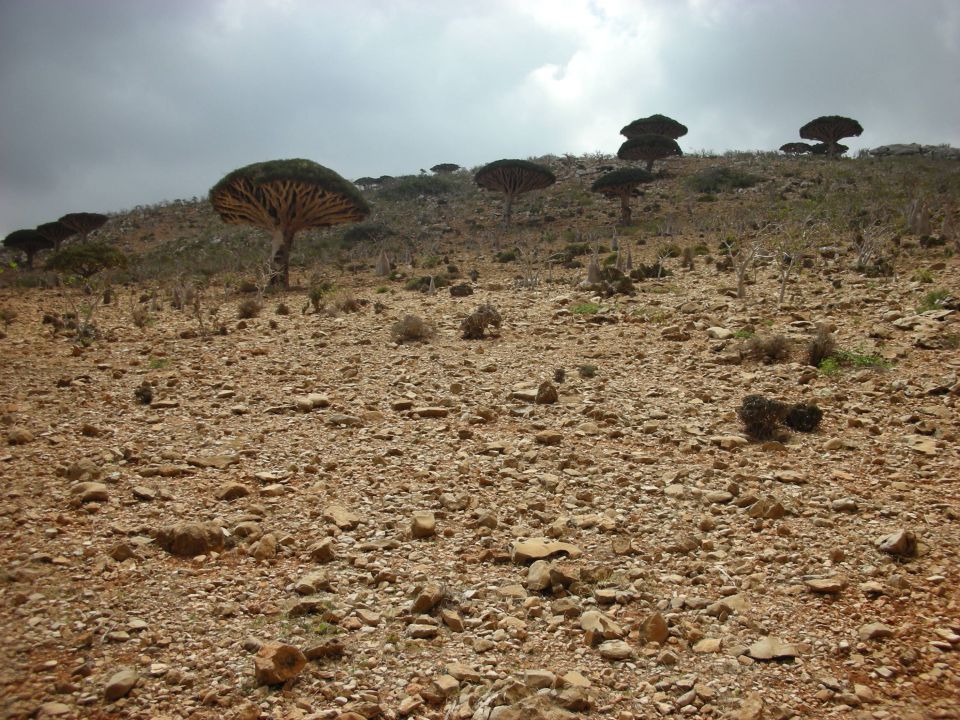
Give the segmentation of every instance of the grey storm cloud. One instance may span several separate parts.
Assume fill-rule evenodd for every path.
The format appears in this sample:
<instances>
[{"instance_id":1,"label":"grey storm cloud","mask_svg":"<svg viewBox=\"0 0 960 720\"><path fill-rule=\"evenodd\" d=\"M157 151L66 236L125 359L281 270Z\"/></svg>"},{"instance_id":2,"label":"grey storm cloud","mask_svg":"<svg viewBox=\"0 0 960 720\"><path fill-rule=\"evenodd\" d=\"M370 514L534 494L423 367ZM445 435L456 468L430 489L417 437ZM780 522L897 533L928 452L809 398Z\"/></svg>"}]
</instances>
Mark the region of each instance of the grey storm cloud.
<instances>
[{"instance_id":1,"label":"grey storm cloud","mask_svg":"<svg viewBox=\"0 0 960 720\"><path fill-rule=\"evenodd\" d=\"M435 0L163 0L0 0L0 234L41 223L72 211L108 211L203 193L225 173L245 163L284 157L308 157L347 176L411 173L443 161L473 166L499 158L617 150L620 127L637 117L661 111L689 125L685 150L770 149L797 138L798 127L819 114L843 114L859 119L866 132L849 143L854 150L892 142L960 143L960 4L953 0L686 0L470 0L456 4Z\"/></svg>"}]
</instances>

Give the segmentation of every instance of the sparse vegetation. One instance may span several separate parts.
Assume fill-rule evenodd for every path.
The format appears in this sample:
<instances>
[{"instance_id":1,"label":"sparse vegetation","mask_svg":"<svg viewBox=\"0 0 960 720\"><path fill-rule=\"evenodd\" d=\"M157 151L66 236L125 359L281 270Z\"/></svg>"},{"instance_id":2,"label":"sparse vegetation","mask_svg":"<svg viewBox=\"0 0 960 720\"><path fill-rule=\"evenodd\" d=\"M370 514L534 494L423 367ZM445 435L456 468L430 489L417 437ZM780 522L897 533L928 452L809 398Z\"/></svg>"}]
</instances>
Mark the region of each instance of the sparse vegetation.
<instances>
[{"instance_id":1,"label":"sparse vegetation","mask_svg":"<svg viewBox=\"0 0 960 720\"><path fill-rule=\"evenodd\" d=\"M775 436L779 425L788 412L788 406L782 402L757 394L745 396L737 412L738 416L745 427L747 433L753 438L759 440L766 440Z\"/></svg>"},{"instance_id":2,"label":"sparse vegetation","mask_svg":"<svg viewBox=\"0 0 960 720\"><path fill-rule=\"evenodd\" d=\"M827 327L820 327L808 345L807 354L807 364L816 368L820 368L823 362L832 355L835 350L837 345L836 340L832 332Z\"/></svg>"},{"instance_id":3,"label":"sparse vegetation","mask_svg":"<svg viewBox=\"0 0 960 720\"><path fill-rule=\"evenodd\" d=\"M918 313L934 310L938 310L943 309L944 305L951 297L950 291L943 289L938 289L926 293L920 304L916 308Z\"/></svg>"},{"instance_id":4,"label":"sparse vegetation","mask_svg":"<svg viewBox=\"0 0 960 720\"><path fill-rule=\"evenodd\" d=\"M502 320L500 315L496 308L489 304L483 304L476 311L463 320L460 327L462 339L484 339L488 327L499 329L501 325Z\"/></svg>"},{"instance_id":5,"label":"sparse vegetation","mask_svg":"<svg viewBox=\"0 0 960 720\"><path fill-rule=\"evenodd\" d=\"M432 325L415 315L408 314L393 324L391 328L391 336L394 341L398 343L413 341L424 341L430 338L433 333L433 329Z\"/></svg>"},{"instance_id":6,"label":"sparse vegetation","mask_svg":"<svg viewBox=\"0 0 960 720\"><path fill-rule=\"evenodd\" d=\"M766 364L772 364L782 362L788 359L790 352L790 345L786 337L780 334L768 336L752 336L746 341L745 353L748 357Z\"/></svg>"},{"instance_id":7,"label":"sparse vegetation","mask_svg":"<svg viewBox=\"0 0 960 720\"><path fill-rule=\"evenodd\" d=\"M237 314L240 319L250 319L258 317L262 309L261 301L257 298L248 298L241 300L237 307Z\"/></svg>"},{"instance_id":8,"label":"sparse vegetation","mask_svg":"<svg viewBox=\"0 0 960 720\"><path fill-rule=\"evenodd\" d=\"M715 194L726 191L753 187L764 179L760 176L735 168L723 166L703 170L689 177L685 181L686 186L694 192Z\"/></svg>"}]
</instances>

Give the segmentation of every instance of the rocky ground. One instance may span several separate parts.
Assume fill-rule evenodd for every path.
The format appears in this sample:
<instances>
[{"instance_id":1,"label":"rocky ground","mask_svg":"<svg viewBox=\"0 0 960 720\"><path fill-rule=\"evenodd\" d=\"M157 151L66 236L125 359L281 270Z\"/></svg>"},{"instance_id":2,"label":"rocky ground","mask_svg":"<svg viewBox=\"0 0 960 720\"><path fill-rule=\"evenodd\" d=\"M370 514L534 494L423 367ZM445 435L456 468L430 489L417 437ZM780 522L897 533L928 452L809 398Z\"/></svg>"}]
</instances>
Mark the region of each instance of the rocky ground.
<instances>
[{"instance_id":1,"label":"rocky ground","mask_svg":"<svg viewBox=\"0 0 960 720\"><path fill-rule=\"evenodd\" d=\"M700 259L692 271L669 259L672 277L638 283L635 297L598 298L576 285L579 270L559 272L555 283L517 289L511 267L475 257L457 260L480 271L472 296L423 295L363 274L344 282L361 305L355 312L303 312L304 292L273 296L258 318L237 320L235 295L216 304L227 334L201 336L191 315L164 304L141 330L130 321L142 291L126 287L94 317L102 336L84 349L41 319L71 308L70 290L1 291L0 304L17 312L0 343L0 410L3 414L0 618L0 717L129 718L612 718L960 718L960 497L958 312L915 313L928 285L909 280L914 269L927 269L940 287L960 288L960 263L938 251L917 251L893 278L867 279L849 270L849 257L819 259L793 283L780 310L771 268L759 269L745 299L734 297L735 278ZM758 393L823 409L821 427L760 442L747 437L736 412L744 396ZM839 348L884 359L883 365L820 372L805 364L806 347L820 323L834 328ZM484 341L460 338L460 321L485 301L499 309L503 325ZM791 356L767 365L742 353L748 335L785 335ZM409 312L434 324L427 342L395 343L390 326Z\"/></svg>"}]
</instances>

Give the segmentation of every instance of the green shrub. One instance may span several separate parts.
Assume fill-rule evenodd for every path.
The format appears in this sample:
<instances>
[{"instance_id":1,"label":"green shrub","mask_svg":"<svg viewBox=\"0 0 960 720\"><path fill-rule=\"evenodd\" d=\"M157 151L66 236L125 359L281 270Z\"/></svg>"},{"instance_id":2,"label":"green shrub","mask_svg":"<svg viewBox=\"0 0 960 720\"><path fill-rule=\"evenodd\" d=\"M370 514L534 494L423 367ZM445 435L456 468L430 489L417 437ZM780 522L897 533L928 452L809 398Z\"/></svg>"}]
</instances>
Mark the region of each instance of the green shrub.
<instances>
[{"instance_id":1,"label":"green shrub","mask_svg":"<svg viewBox=\"0 0 960 720\"><path fill-rule=\"evenodd\" d=\"M922 284L929 284L933 282L933 276L930 271L925 269L921 269L916 271L911 278L914 282L918 282Z\"/></svg>"},{"instance_id":2,"label":"green shrub","mask_svg":"<svg viewBox=\"0 0 960 720\"><path fill-rule=\"evenodd\" d=\"M735 189L752 187L762 181L762 177L733 168L725 167L713 167L701 171L687 178L685 183L688 188L695 192L707 194L711 194Z\"/></svg>"},{"instance_id":3,"label":"green shrub","mask_svg":"<svg viewBox=\"0 0 960 720\"><path fill-rule=\"evenodd\" d=\"M943 309L944 302L950 297L950 292L945 289L938 289L927 293L920 304L916 309L919 314L926 311Z\"/></svg>"},{"instance_id":4,"label":"green shrub","mask_svg":"<svg viewBox=\"0 0 960 720\"><path fill-rule=\"evenodd\" d=\"M421 196L428 196L437 197L449 194L454 191L455 185L449 178L441 175L409 175L396 178L383 185L377 192L377 197L392 201L400 201L414 199Z\"/></svg>"},{"instance_id":5,"label":"green shrub","mask_svg":"<svg viewBox=\"0 0 960 720\"><path fill-rule=\"evenodd\" d=\"M497 253L494 258L496 262L501 263L506 263L514 261L517 259L517 249L511 249L509 250L504 250Z\"/></svg>"},{"instance_id":6,"label":"green shrub","mask_svg":"<svg viewBox=\"0 0 960 720\"><path fill-rule=\"evenodd\" d=\"M597 368L595 365L587 364L578 366L578 373L581 377L586 378L592 378L596 376Z\"/></svg>"},{"instance_id":7,"label":"green shrub","mask_svg":"<svg viewBox=\"0 0 960 720\"><path fill-rule=\"evenodd\" d=\"M126 266L127 258L118 250L105 242L88 242L65 246L48 258L45 265L46 269L71 275L77 275L83 278L88 278L105 269L122 267Z\"/></svg>"},{"instance_id":8,"label":"green shrub","mask_svg":"<svg viewBox=\"0 0 960 720\"><path fill-rule=\"evenodd\" d=\"M571 308L571 312L574 314L583 315L595 314L599 312L601 308L597 303L581 303Z\"/></svg>"}]
</instances>

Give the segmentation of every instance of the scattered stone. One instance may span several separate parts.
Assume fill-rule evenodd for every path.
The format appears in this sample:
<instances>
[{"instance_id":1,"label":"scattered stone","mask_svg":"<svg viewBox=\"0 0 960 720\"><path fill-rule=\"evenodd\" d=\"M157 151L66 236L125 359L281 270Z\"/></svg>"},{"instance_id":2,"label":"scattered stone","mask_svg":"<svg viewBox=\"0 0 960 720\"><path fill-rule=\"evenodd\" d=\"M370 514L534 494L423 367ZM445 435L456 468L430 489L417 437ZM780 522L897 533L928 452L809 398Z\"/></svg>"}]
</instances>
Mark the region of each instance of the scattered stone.
<instances>
[{"instance_id":1,"label":"scattered stone","mask_svg":"<svg viewBox=\"0 0 960 720\"><path fill-rule=\"evenodd\" d=\"M81 482L71 488L71 492L76 500L80 503L97 502L108 502L108 489L105 484L98 482Z\"/></svg>"},{"instance_id":2,"label":"scattered stone","mask_svg":"<svg viewBox=\"0 0 960 720\"><path fill-rule=\"evenodd\" d=\"M519 540L514 542L511 547L511 558L514 563L521 563L563 555L575 558L580 556L582 552L580 548L572 544L564 542L551 540L547 538L537 538L524 541Z\"/></svg>"},{"instance_id":3,"label":"scattered stone","mask_svg":"<svg viewBox=\"0 0 960 720\"><path fill-rule=\"evenodd\" d=\"M561 432L554 430L544 430L537 433L534 438L536 443L547 446L555 446L560 444L563 439L563 435Z\"/></svg>"},{"instance_id":4,"label":"scattered stone","mask_svg":"<svg viewBox=\"0 0 960 720\"><path fill-rule=\"evenodd\" d=\"M893 533L883 537L878 540L878 547L881 552L900 557L909 558L916 557L918 552L918 543L916 535L912 530L900 529Z\"/></svg>"},{"instance_id":5,"label":"scattered stone","mask_svg":"<svg viewBox=\"0 0 960 720\"><path fill-rule=\"evenodd\" d=\"M640 629L641 636L648 642L655 642L661 645L665 643L669 635L669 630L665 619L659 612L655 612L648 617L643 623Z\"/></svg>"},{"instance_id":6,"label":"scattered stone","mask_svg":"<svg viewBox=\"0 0 960 720\"><path fill-rule=\"evenodd\" d=\"M327 563L332 561L335 557L334 540L328 537L321 540L311 546L308 552L311 560L318 563Z\"/></svg>"},{"instance_id":7,"label":"scattered stone","mask_svg":"<svg viewBox=\"0 0 960 720\"><path fill-rule=\"evenodd\" d=\"M411 525L411 534L414 539L421 539L431 537L436 533L436 520L433 512L429 511L417 511L413 513Z\"/></svg>"},{"instance_id":8,"label":"scattered stone","mask_svg":"<svg viewBox=\"0 0 960 720\"><path fill-rule=\"evenodd\" d=\"M254 658L255 679L258 685L272 685L281 684L298 675L306 665L307 658L297 647L277 642L264 643Z\"/></svg>"},{"instance_id":9,"label":"scattered stone","mask_svg":"<svg viewBox=\"0 0 960 720\"><path fill-rule=\"evenodd\" d=\"M433 583L429 583L422 588L416 595L411 606L411 613L420 614L428 612L434 608L442 602L446 595L443 589L439 584Z\"/></svg>"},{"instance_id":10,"label":"scattered stone","mask_svg":"<svg viewBox=\"0 0 960 720\"><path fill-rule=\"evenodd\" d=\"M21 445L33 442L34 438L34 434L28 429L20 426L14 426L9 430L7 435L9 445Z\"/></svg>"},{"instance_id":11,"label":"scattered stone","mask_svg":"<svg viewBox=\"0 0 960 720\"><path fill-rule=\"evenodd\" d=\"M360 524L360 517L339 505L330 505L324 510L323 515L324 520L331 522L339 528L343 530L353 530Z\"/></svg>"},{"instance_id":12,"label":"scattered stone","mask_svg":"<svg viewBox=\"0 0 960 720\"><path fill-rule=\"evenodd\" d=\"M328 592L332 591L332 585L330 580L325 571L319 570L309 573L296 582L293 589L300 595L314 595L320 592Z\"/></svg>"},{"instance_id":13,"label":"scattered stone","mask_svg":"<svg viewBox=\"0 0 960 720\"><path fill-rule=\"evenodd\" d=\"M248 487L240 483L234 482L229 482L220 486L215 492L215 498L222 501L229 501L245 497L249 495L250 491Z\"/></svg>"},{"instance_id":14,"label":"scattered stone","mask_svg":"<svg viewBox=\"0 0 960 720\"><path fill-rule=\"evenodd\" d=\"M221 551L224 546L224 538L222 529L215 523L185 522L162 528L156 532L155 538L158 546L172 554L185 557L192 557L208 554L212 551Z\"/></svg>"},{"instance_id":15,"label":"scattered stone","mask_svg":"<svg viewBox=\"0 0 960 720\"><path fill-rule=\"evenodd\" d=\"M746 653L755 660L760 660L764 661L771 660L791 658L796 657L798 653L794 645L782 642L781 640L768 636L752 644Z\"/></svg>"},{"instance_id":16,"label":"scattered stone","mask_svg":"<svg viewBox=\"0 0 960 720\"><path fill-rule=\"evenodd\" d=\"M879 622L862 625L857 632L861 641L868 641L888 638L894 636L894 629L886 624Z\"/></svg>"},{"instance_id":17,"label":"scattered stone","mask_svg":"<svg viewBox=\"0 0 960 720\"><path fill-rule=\"evenodd\" d=\"M136 671L128 667L117 672L111 676L106 685L104 691L104 698L107 703L112 703L127 695L138 683L140 678Z\"/></svg>"},{"instance_id":18,"label":"scattered stone","mask_svg":"<svg viewBox=\"0 0 960 720\"><path fill-rule=\"evenodd\" d=\"M609 640L599 645L598 651L602 658L609 660L625 660L634 657L635 653L634 649L624 641L620 640Z\"/></svg>"},{"instance_id":19,"label":"scattered stone","mask_svg":"<svg viewBox=\"0 0 960 720\"><path fill-rule=\"evenodd\" d=\"M622 628L606 615L597 611L586 611L581 615L580 622L581 629L584 630L586 643L592 646L598 644L602 641L622 638L625 634Z\"/></svg>"},{"instance_id":20,"label":"scattered stone","mask_svg":"<svg viewBox=\"0 0 960 720\"><path fill-rule=\"evenodd\" d=\"M847 582L845 578L836 576L827 578L814 578L805 580L804 583L811 592L821 594L829 594L834 595L838 594L847 587Z\"/></svg>"}]
</instances>

